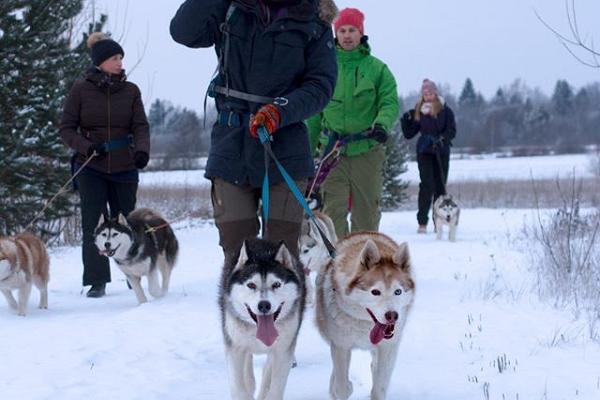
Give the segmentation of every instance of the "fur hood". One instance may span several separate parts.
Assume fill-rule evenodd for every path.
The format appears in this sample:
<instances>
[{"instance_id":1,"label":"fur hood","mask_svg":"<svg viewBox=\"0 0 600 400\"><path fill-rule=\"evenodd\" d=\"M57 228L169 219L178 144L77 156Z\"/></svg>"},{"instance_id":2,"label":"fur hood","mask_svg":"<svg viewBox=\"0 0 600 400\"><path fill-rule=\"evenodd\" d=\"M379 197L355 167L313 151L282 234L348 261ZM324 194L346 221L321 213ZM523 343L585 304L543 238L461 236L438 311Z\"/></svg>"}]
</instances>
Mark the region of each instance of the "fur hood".
<instances>
[{"instance_id":1,"label":"fur hood","mask_svg":"<svg viewBox=\"0 0 600 400\"><path fill-rule=\"evenodd\" d=\"M315 11L318 11L319 18L327 25L331 25L338 14L338 9L334 0L299 0L293 5L289 6L289 13L290 15L302 20L307 20L313 18ZM232 0L244 10L249 10L256 7L258 0Z\"/></svg>"},{"instance_id":2,"label":"fur hood","mask_svg":"<svg viewBox=\"0 0 600 400\"><path fill-rule=\"evenodd\" d=\"M336 5L334 0L319 0L319 16L325 23L332 24L334 20L337 16L339 11Z\"/></svg>"}]
</instances>

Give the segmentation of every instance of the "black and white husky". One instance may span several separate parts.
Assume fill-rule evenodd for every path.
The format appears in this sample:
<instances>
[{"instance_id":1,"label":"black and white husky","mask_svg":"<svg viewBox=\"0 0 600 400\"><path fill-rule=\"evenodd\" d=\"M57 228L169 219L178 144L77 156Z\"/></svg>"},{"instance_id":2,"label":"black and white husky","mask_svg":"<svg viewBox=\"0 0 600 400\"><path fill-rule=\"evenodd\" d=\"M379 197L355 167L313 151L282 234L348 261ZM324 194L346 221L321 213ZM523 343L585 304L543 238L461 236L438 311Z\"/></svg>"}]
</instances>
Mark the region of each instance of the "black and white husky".
<instances>
[{"instance_id":1,"label":"black and white husky","mask_svg":"<svg viewBox=\"0 0 600 400\"><path fill-rule=\"evenodd\" d=\"M95 243L101 254L114 259L118 266L125 275L135 294L139 303L148 302L141 285L141 276L147 276L149 293L156 298L164 296L168 291L170 277L178 255L178 242L173 231L165 219L158 212L145 208L141 208L134 211L126 218L121 214L115 219L105 219L102 214L95 232ZM158 281L158 270L162 277L162 285Z\"/></svg>"},{"instance_id":2,"label":"black and white husky","mask_svg":"<svg viewBox=\"0 0 600 400\"><path fill-rule=\"evenodd\" d=\"M283 242L278 245L259 239L250 239L243 244L238 261L226 262L222 276L219 301L222 315L222 327L228 363L231 393L233 400L247 400L254 399L255 383L253 368L253 354L268 354L264 370L258 400L282 400L289 372L292 365L296 342L304 311L306 293L303 269L300 263L289 251Z\"/></svg>"},{"instance_id":3,"label":"black and white husky","mask_svg":"<svg viewBox=\"0 0 600 400\"><path fill-rule=\"evenodd\" d=\"M447 224L449 233L448 234L449 241L455 242L456 238L456 232L460 214L460 209L457 203L453 199L451 195L441 195L435 200L433 208L433 221L438 240L442 238L443 230L443 226Z\"/></svg>"}]
</instances>

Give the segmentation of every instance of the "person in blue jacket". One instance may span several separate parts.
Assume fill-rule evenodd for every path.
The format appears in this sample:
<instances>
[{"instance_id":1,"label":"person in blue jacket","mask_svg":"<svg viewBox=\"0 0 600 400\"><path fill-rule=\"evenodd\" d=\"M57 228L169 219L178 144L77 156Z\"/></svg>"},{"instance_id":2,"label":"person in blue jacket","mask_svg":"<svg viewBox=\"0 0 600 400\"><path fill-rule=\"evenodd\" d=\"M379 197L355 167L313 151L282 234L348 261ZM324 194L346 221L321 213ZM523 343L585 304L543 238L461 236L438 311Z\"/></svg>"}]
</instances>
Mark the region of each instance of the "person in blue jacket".
<instances>
[{"instance_id":1,"label":"person in blue jacket","mask_svg":"<svg viewBox=\"0 0 600 400\"><path fill-rule=\"evenodd\" d=\"M265 167L263 146L258 138L258 128L263 125L270 135L273 152L303 192L307 182L314 172L307 129L303 121L322 110L330 100L335 86L337 74L335 47L331 24L338 10L332 0L185 0L170 23L171 36L177 42L191 48L204 48L214 46L219 60L218 72L209 89L209 95L215 98L218 117L212 129L211 142L205 177L212 181L212 199L214 215L225 257L237 258L244 240L258 235L260 227L257 215ZM269 166L270 190L270 211L265 238L276 242L283 241L291 252L297 255L297 246L303 211L272 161Z\"/></svg>"}]
</instances>

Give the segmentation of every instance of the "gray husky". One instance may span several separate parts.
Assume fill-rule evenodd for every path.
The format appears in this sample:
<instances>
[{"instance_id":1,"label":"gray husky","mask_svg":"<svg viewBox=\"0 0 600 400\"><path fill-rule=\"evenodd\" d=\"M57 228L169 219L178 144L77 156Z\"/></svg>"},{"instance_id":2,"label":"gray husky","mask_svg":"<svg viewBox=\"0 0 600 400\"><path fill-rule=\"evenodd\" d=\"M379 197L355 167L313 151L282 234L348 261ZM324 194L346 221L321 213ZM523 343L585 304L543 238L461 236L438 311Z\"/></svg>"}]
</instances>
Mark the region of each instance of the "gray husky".
<instances>
[{"instance_id":1,"label":"gray husky","mask_svg":"<svg viewBox=\"0 0 600 400\"><path fill-rule=\"evenodd\" d=\"M449 234L448 232L449 241L454 242L456 239L456 232L460 214L460 209L457 203L453 199L451 195L441 195L435 200L433 208L433 220L438 240L442 238L444 224L448 226Z\"/></svg>"},{"instance_id":2,"label":"gray husky","mask_svg":"<svg viewBox=\"0 0 600 400\"><path fill-rule=\"evenodd\" d=\"M163 217L155 211L145 208L141 208L134 211L126 218L121 214L115 219L105 219L102 214L95 232L95 243L101 254L114 259L118 266L125 275L135 294L139 303L148 302L141 285L141 276L147 276L149 293L155 298L164 296L168 291L170 277L178 255L178 242L172 229ZM162 284L159 284L157 274L159 270L162 277Z\"/></svg>"},{"instance_id":3,"label":"gray husky","mask_svg":"<svg viewBox=\"0 0 600 400\"><path fill-rule=\"evenodd\" d=\"M282 400L289 372L292 366L296 342L304 311L306 293L303 269L298 260L293 256L282 242L278 245L259 239L251 239L244 243L237 262L226 261L222 276L219 301L222 315L222 327L228 363L231 394L234 400L254 400L255 382L253 367L253 354L268 354L264 370L258 400Z\"/></svg>"}]
</instances>

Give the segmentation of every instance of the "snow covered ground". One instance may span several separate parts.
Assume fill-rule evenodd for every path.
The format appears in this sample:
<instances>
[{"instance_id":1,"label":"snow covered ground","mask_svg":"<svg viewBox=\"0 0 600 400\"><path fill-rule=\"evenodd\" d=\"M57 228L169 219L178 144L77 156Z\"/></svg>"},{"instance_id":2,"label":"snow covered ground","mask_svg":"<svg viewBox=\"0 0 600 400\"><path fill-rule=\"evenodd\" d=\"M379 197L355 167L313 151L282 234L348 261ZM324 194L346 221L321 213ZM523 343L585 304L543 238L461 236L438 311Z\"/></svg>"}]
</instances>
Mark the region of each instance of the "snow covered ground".
<instances>
[{"instance_id":1,"label":"snow covered ground","mask_svg":"<svg viewBox=\"0 0 600 400\"><path fill-rule=\"evenodd\" d=\"M570 315L538 302L532 293L533 278L526 266L526 244L520 240L520 229L532 215L524 210L479 210L463 210L457 242L436 241L433 233L416 236L414 211L384 214L381 230L399 241L408 241L412 255L417 288L416 302L406 328L391 386L389 400L556 399L600 399L600 345L587 340L583 329ZM34 289L27 318L16 317L0 299L0 399L215 399L228 398L227 376L216 300L221 258L216 229L210 224L183 222L176 229L181 246L181 255L173 277L171 291L166 298L138 306L132 292L127 289L123 276L115 267L107 297L90 300L80 293L80 249L63 248L51 250L50 310L36 310L37 293ZM313 322L313 311L309 309L298 341L297 356L299 366L291 372L285 399L296 400L326 400L331 365L328 348L319 336ZM355 351L350 374L355 390L352 399L367 399L370 386L369 357L367 353ZM258 367L265 361L259 357Z\"/></svg>"},{"instance_id":2,"label":"snow covered ground","mask_svg":"<svg viewBox=\"0 0 600 400\"><path fill-rule=\"evenodd\" d=\"M574 172L580 178L592 176L591 160L593 156L586 154L527 157L499 158L488 156L475 156L464 159L451 159L449 181L457 181L498 179L507 180L528 180L532 177L536 179L554 179L558 177L571 177ZM164 183L186 185L208 185L208 181L203 178L204 170L197 170L193 171L166 171L142 173L140 179L142 185L160 185ZM416 162L408 162L408 171L401 177L413 183L420 181Z\"/></svg>"}]
</instances>

